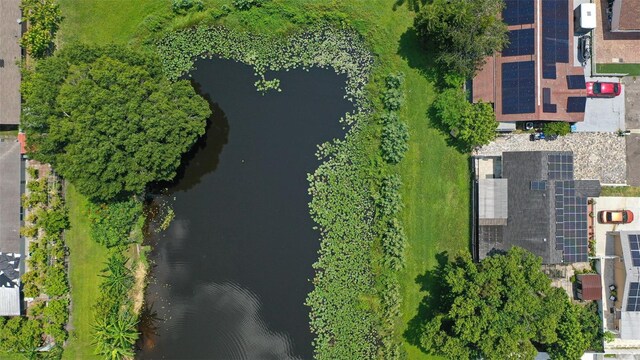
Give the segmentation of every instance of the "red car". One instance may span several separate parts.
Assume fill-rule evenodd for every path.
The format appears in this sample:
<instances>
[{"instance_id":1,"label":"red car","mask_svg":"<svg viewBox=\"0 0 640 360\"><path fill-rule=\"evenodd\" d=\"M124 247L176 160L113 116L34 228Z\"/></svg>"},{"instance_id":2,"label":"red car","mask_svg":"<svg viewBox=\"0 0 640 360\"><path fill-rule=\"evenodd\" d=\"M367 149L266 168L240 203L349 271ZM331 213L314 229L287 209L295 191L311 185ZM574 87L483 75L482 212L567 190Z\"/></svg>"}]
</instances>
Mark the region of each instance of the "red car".
<instances>
[{"instance_id":1,"label":"red car","mask_svg":"<svg viewBox=\"0 0 640 360\"><path fill-rule=\"evenodd\" d=\"M605 224L627 224L632 222L634 218L633 213L629 210L606 210L598 212L598 219L600 223Z\"/></svg>"},{"instance_id":2,"label":"red car","mask_svg":"<svg viewBox=\"0 0 640 360\"><path fill-rule=\"evenodd\" d=\"M620 95L622 88L622 84L618 83L608 82L587 82L586 84L587 96L592 97L614 97Z\"/></svg>"}]
</instances>

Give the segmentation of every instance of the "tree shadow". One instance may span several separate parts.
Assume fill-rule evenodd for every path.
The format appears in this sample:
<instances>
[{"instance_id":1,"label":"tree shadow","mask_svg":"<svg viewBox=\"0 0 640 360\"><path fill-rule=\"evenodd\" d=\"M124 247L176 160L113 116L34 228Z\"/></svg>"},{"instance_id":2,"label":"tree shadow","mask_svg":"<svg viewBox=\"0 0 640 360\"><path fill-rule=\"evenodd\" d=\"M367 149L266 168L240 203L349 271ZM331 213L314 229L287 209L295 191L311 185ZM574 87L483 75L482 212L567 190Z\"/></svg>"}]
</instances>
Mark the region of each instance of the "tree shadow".
<instances>
[{"instance_id":1,"label":"tree shadow","mask_svg":"<svg viewBox=\"0 0 640 360\"><path fill-rule=\"evenodd\" d=\"M205 134L199 138L189 151L182 156L180 167L177 170L176 175L172 180L159 182L150 185L150 189L152 193L161 193L166 189L170 189L173 191L185 191L191 189L200 182L202 177L209 173L215 171L219 163L219 158L223 148L228 142L230 129L228 120L223 110L214 102L209 94L205 93L201 90L201 85L194 80L191 80L196 92L208 102L212 115L207 119L206 123Z\"/></svg>"},{"instance_id":2,"label":"tree shadow","mask_svg":"<svg viewBox=\"0 0 640 360\"><path fill-rule=\"evenodd\" d=\"M393 5L393 11L395 11L401 6L406 4L408 9L411 11L417 12L420 10L421 6L424 6L427 2L427 0L396 0L394 4Z\"/></svg>"},{"instance_id":3,"label":"tree shadow","mask_svg":"<svg viewBox=\"0 0 640 360\"><path fill-rule=\"evenodd\" d=\"M409 67L416 69L424 76L431 81L438 83L440 83L441 72L435 61L434 53L429 51L420 39L416 30L412 26L400 36L398 47L397 54L407 61Z\"/></svg>"},{"instance_id":4,"label":"tree shadow","mask_svg":"<svg viewBox=\"0 0 640 360\"><path fill-rule=\"evenodd\" d=\"M422 346L420 341L424 326L429 321L435 317L433 315L446 311L447 305L447 289L444 279L446 267L449 262L449 254L446 251L436 254L437 266L416 277L415 282L420 285L420 290L428 293L419 304L417 314L408 323L407 328L403 334L403 336L407 342L419 348L424 352L428 352Z\"/></svg>"}]
</instances>

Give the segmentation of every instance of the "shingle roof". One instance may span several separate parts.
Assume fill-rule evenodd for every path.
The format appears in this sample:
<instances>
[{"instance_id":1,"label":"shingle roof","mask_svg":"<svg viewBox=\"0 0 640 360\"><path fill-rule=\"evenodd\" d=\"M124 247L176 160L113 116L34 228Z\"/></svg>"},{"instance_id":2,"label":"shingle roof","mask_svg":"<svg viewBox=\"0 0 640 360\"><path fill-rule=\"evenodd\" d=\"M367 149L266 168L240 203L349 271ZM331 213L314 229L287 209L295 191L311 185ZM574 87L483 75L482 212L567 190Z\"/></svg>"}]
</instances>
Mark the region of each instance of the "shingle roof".
<instances>
[{"instance_id":1,"label":"shingle roof","mask_svg":"<svg viewBox=\"0 0 640 360\"><path fill-rule=\"evenodd\" d=\"M0 251L3 252L21 253L19 227L20 229L20 189L21 175L20 143L16 141L0 141Z\"/></svg>"},{"instance_id":2,"label":"shingle roof","mask_svg":"<svg viewBox=\"0 0 640 360\"><path fill-rule=\"evenodd\" d=\"M546 264L580 261L586 261L587 251L586 247L587 239L584 233L584 240L579 236L579 246L573 246L570 250L579 254L565 254L568 245L563 242L564 228L559 228L556 234L556 179L549 179L550 168L549 161L550 155L558 155L569 156L572 152L505 152L502 156L502 178L508 180L507 201L508 215L506 225L485 220L478 222L478 252L481 259L497 251L505 251L514 246L522 247L541 257ZM573 181L572 171L563 175L562 181L571 183L571 192L575 187L575 196L579 197L586 209L586 198L598 196L600 192L600 185L598 181ZM480 197L478 207L482 208L482 201ZM540 182L540 188L535 184L531 182ZM577 233L571 232L571 236L575 237Z\"/></svg>"}]
</instances>

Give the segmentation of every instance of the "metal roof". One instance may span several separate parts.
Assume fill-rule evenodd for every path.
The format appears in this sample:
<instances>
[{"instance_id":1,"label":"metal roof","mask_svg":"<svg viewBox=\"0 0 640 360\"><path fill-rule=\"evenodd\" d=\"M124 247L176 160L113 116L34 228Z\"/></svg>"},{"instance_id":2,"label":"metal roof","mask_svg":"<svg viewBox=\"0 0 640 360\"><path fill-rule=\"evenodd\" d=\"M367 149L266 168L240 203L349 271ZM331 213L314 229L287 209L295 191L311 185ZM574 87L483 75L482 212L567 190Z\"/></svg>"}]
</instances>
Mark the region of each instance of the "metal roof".
<instances>
[{"instance_id":1,"label":"metal roof","mask_svg":"<svg viewBox=\"0 0 640 360\"><path fill-rule=\"evenodd\" d=\"M21 24L17 21L22 17L20 9L20 0L1 0L0 3L0 105L0 125L16 125L20 123L20 110L21 106L20 89L20 85L21 77L18 63L21 59L21 49L19 45L19 41L21 36Z\"/></svg>"},{"instance_id":2,"label":"metal roof","mask_svg":"<svg viewBox=\"0 0 640 360\"><path fill-rule=\"evenodd\" d=\"M20 191L21 173L20 143L14 140L10 141L0 139L0 251L3 252L21 253L19 232L20 226Z\"/></svg>"}]
</instances>

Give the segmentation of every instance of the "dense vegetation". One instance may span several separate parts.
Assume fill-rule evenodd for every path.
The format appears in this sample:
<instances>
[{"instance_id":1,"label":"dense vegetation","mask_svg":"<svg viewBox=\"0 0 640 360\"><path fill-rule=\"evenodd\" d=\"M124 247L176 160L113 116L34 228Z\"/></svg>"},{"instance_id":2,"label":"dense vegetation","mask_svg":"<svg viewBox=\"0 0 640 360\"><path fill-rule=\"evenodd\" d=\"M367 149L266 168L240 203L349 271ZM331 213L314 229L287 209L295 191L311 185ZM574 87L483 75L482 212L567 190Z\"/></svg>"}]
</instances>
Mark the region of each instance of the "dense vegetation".
<instances>
[{"instance_id":1,"label":"dense vegetation","mask_svg":"<svg viewBox=\"0 0 640 360\"><path fill-rule=\"evenodd\" d=\"M501 51L508 42L507 27L501 20L501 12L504 7L504 0L434 0L422 8L415 19L415 27L425 44L436 52L436 60L443 69L460 74L466 77L472 77L484 64L486 57L491 56L497 51Z\"/></svg>"},{"instance_id":2,"label":"dense vegetation","mask_svg":"<svg viewBox=\"0 0 640 360\"><path fill-rule=\"evenodd\" d=\"M459 141L465 150L490 143L495 137L498 124L495 118L495 114L490 103L479 102L477 103L471 103L467 100L465 92L460 85L445 89L437 98L433 105L434 115L440 122L444 129Z\"/></svg>"},{"instance_id":3,"label":"dense vegetation","mask_svg":"<svg viewBox=\"0 0 640 360\"><path fill-rule=\"evenodd\" d=\"M133 305L130 295L130 291L134 284L134 279L131 269L127 266L128 261L119 250L113 250L101 275L103 279L100 285L101 295L95 306L94 341L96 348L96 353L112 360L130 358L134 357L134 345L138 337L137 327L138 317L133 310Z\"/></svg>"},{"instance_id":4,"label":"dense vegetation","mask_svg":"<svg viewBox=\"0 0 640 360\"><path fill-rule=\"evenodd\" d=\"M142 203L134 198L124 201L108 203L90 203L88 216L91 226L91 230L90 234L92 239L100 244L110 248L115 246L126 245L137 240L132 235L132 231L134 227L141 228L144 221L142 214Z\"/></svg>"},{"instance_id":5,"label":"dense vegetation","mask_svg":"<svg viewBox=\"0 0 640 360\"><path fill-rule=\"evenodd\" d=\"M546 122L543 126L543 130L546 135L554 135L563 136L569 134L571 130L570 129L570 124L566 122Z\"/></svg>"},{"instance_id":6,"label":"dense vegetation","mask_svg":"<svg viewBox=\"0 0 640 360\"><path fill-rule=\"evenodd\" d=\"M59 6L55 0L22 0L21 7L23 18L22 20L27 22L27 30L22 36L20 44L25 48L28 54L36 58L42 58L52 52L55 35L59 28L62 17Z\"/></svg>"},{"instance_id":7,"label":"dense vegetation","mask_svg":"<svg viewBox=\"0 0 640 360\"><path fill-rule=\"evenodd\" d=\"M62 345L67 338L66 326L69 318L69 291L66 262L67 252L62 233L69 225L67 211L60 190L60 185L55 176L40 176L34 168L28 168L30 180L27 184L27 192L22 201L27 214L22 232L29 242L28 270L22 277L24 297L33 298L28 302L27 317L16 317L6 320L0 317L0 349L13 353L18 353L29 359L42 357L59 358L62 352ZM38 354L37 349L47 345L53 346L48 353Z\"/></svg>"},{"instance_id":8,"label":"dense vegetation","mask_svg":"<svg viewBox=\"0 0 640 360\"><path fill-rule=\"evenodd\" d=\"M181 156L205 130L205 120L211 114L207 102L199 96L187 80L170 82L162 75L160 67L153 57L119 47L93 47L78 45L68 45L53 56L38 62L34 71L25 70L22 91L24 100L22 126L27 133L28 145L33 157L39 161L51 163L59 173L76 186L80 192L95 200L106 201L129 194L142 193L149 182L172 179L180 163Z\"/></svg>"},{"instance_id":9,"label":"dense vegetation","mask_svg":"<svg viewBox=\"0 0 640 360\"><path fill-rule=\"evenodd\" d=\"M468 253L463 253L430 274L434 279L434 288L431 296L424 300L431 311L423 324L421 344L426 351L453 359L498 359L535 358L537 351L535 344L548 350L553 359L577 359L589 348L601 343L602 332L597 312L587 307L572 304L563 289L552 287L550 279L541 270L542 263L540 258L520 248L515 247L505 253L486 258L479 263L474 263Z\"/></svg>"}]
</instances>

